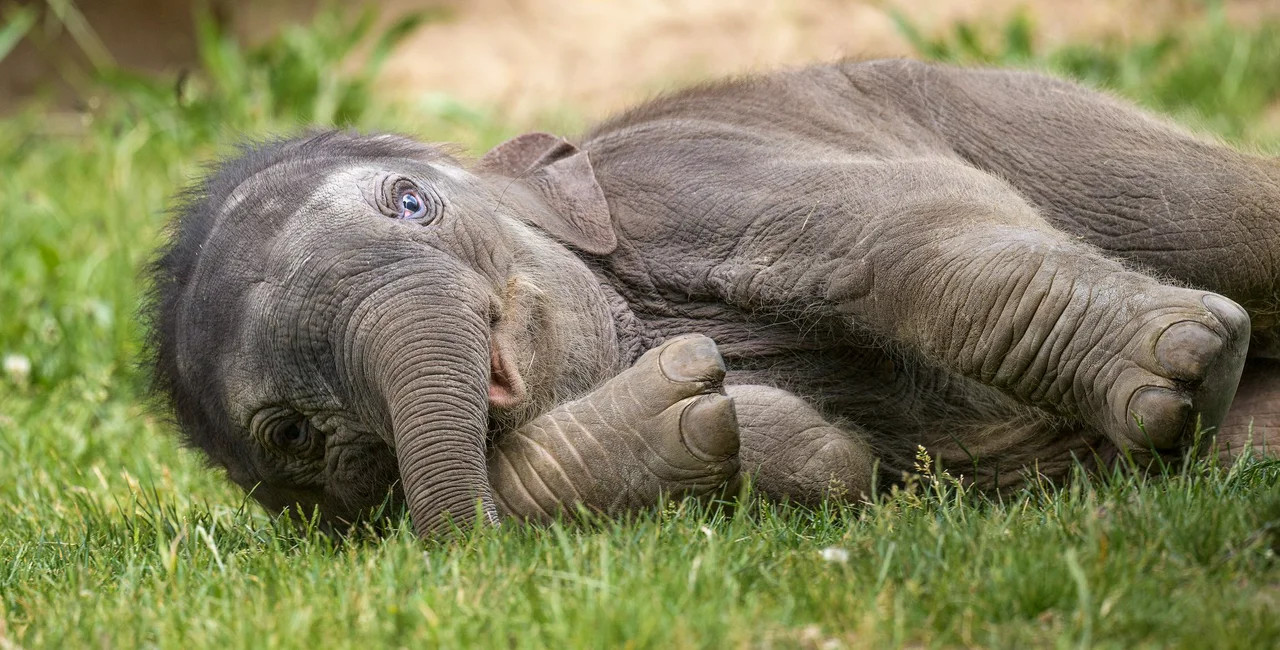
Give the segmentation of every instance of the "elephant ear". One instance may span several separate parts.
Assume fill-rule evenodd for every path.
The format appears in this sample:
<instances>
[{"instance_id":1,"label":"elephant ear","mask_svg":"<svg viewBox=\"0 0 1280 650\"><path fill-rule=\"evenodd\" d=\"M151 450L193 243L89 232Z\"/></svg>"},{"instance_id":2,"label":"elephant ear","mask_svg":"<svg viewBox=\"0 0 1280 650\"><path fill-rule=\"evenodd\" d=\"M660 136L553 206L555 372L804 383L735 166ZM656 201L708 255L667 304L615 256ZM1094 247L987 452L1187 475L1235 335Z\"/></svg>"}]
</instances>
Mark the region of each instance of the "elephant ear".
<instances>
[{"instance_id":1,"label":"elephant ear","mask_svg":"<svg viewBox=\"0 0 1280 650\"><path fill-rule=\"evenodd\" d=\"M616 249L617 243L608 206L602 189L598 183L587 152L582 151L564 139L548 133L535 132L518 136L499 145L486 154L479 163L479 170L507 176L525 183L542 197L552 209L550 213L537 213L533 219L535 224L564 243L593 255L605 255Z\"/></svg>"}]
</instances>

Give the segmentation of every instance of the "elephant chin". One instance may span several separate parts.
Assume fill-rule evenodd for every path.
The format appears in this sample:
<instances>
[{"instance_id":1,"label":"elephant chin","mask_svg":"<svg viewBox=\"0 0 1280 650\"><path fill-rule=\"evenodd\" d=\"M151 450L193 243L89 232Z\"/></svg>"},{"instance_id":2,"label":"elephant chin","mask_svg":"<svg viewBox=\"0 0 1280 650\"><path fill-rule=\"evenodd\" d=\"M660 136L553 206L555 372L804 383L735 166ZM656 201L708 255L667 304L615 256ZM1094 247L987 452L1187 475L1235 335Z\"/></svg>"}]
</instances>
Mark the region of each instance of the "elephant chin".
<instances>
[{"instance_id":1,"label":"elephant chin","mask_svg":"<svg viewBox=\"0 0 1280 650\"><path fill-rule=\"evenodd\" d=\"M467 300L456 292L450 297L401 294L381 317L375 356L375 375L385 398L403 489L416 531L421 537L449 532L451 526L468 527L480 519L497 522L497 512L489 485L485 457L490 357L487 323L480 300ZM434 324L426 336L423 322Z\"/></svg>"}]
</instances>

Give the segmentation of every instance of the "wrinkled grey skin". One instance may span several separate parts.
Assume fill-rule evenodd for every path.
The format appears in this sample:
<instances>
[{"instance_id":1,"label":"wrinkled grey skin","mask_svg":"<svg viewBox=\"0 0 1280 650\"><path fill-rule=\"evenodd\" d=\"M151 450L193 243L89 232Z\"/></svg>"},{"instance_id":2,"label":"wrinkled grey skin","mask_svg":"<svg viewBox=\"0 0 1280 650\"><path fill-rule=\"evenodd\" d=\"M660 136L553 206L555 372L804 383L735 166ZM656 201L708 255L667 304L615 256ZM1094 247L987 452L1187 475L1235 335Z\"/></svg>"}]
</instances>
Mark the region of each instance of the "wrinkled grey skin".
<instances>
[{"instance_id":1,"label":"wrinkled grey skin","mask_svg":"<svg viewBox=\"0 0 1280 650\"><path fill-rule=\"evenodd\" d=\"M1033 475L1060 479L1078 459L1089 466L1182 452L1196 426L1220 429L1220 450L1229 458L1276 442L1280 409L1276 298L1280 293L1280 164L1202 140L1109 97L1031 73L953 69L900 60L820 66L695 88L645 104L595 127L575 146L547 134L522 135L467 166L434 147L395 137L320 134L260 147L220 167L190 197L157 268L154 313L157 373L189 441L270 508L318 508L329 521L354 522L393 488L423 534L480 517L548 518L573 503L613 513L650 505L663 493L708 494L750 473L764 492L809 503L828 496L857 498L903 477L921 444L951 471L985 489L1013 485ZM403 193L410 189L431 208L403 219Z\"/></svg>"}]
</instances>

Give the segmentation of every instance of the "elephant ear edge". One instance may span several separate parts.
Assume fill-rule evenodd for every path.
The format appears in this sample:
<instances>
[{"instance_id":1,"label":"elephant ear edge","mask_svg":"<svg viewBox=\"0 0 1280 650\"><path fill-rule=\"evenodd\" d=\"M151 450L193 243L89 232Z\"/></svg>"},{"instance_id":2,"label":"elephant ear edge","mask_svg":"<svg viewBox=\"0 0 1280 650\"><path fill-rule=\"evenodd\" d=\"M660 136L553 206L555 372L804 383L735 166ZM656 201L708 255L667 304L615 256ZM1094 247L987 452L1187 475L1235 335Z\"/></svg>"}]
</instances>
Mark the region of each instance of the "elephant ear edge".
<instances>
[{"instance_id":1,"label":"elephant ear edge","mask_svg":"<svg viewBox=\"0 0 1280 650\"><path fill-rule=\"evenodd\" d=\"M588 154L562 138L548 133L534 132L515 137L491 149L479 162L478 170L503 175L525 183L551 207L550 213L536 214L532 219L535 224L562 242L592 255L607 255L616 248L617 242L607 202L597 179Z\"/></svg>"}]
</instances>

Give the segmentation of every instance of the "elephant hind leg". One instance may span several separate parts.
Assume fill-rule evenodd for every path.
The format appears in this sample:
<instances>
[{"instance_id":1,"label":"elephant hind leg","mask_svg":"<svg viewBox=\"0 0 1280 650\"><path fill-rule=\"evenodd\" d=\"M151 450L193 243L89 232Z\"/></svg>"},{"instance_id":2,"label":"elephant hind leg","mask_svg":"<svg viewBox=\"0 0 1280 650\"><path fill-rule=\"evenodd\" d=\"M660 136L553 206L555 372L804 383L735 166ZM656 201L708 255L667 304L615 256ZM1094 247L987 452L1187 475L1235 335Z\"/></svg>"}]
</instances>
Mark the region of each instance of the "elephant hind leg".
<instances>
[{"instance_id":1,"label":"elephant hind leg","mask_svg":"<svg viewBox=\"0 0 1280 650\"><path fill-rule=\"evenodd\" d=\"M1214 440L1214 447L1223 463L1230 463L1247 453L1252 453L1256 456L1280 457L1280 362L1267 359L1250 359L1246 364L1237 392L1226 418Z\"/></svg>"},{"instance_id":2,"label":"elephant hind leg","mask_svg":"<svg viewBox=\"0 0 1280 650\"><path fill-rule=\"evenodd\" d=\"M757 488L772 498L813 506L826 499L857 502L869 498L872 492L875 458L862 432L830 423L803 398L782 389L756 385L726 386L726 393L735 400L739 424L741 473L752 476Z\"/></svg>"}]
</instances>

